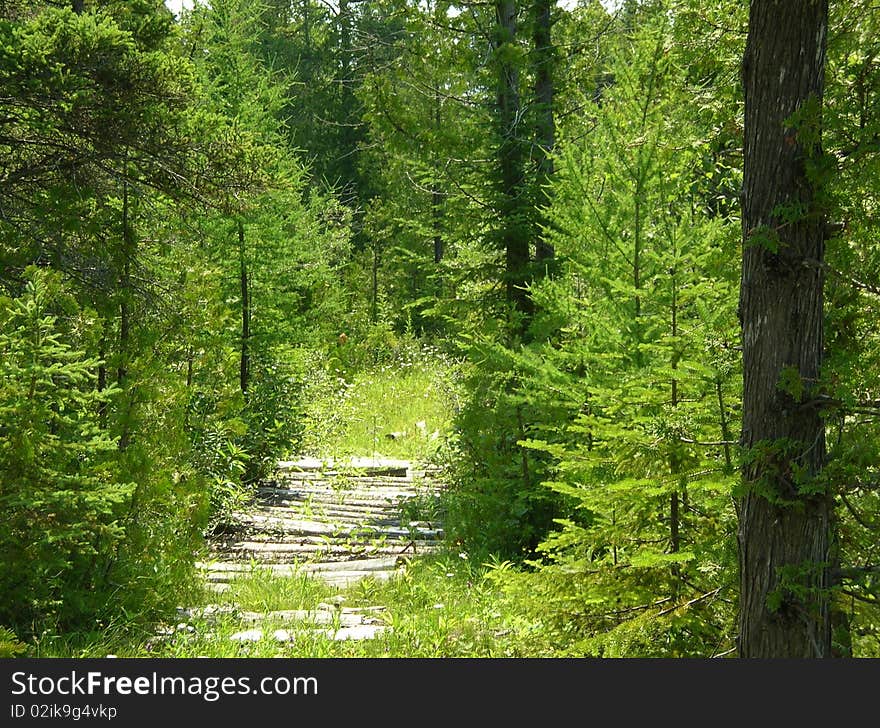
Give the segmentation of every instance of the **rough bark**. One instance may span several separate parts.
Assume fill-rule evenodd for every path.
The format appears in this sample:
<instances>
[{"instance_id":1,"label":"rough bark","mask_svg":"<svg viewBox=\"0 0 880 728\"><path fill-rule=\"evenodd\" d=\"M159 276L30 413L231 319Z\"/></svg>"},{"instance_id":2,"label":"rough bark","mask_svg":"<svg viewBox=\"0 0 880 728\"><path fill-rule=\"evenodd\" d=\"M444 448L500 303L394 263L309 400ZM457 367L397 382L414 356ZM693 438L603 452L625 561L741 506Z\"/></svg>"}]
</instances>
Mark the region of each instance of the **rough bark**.
<instances>
[{"instance_id":1,"label":"rough bark","mask_svg":"<svg viewBox=\"0 0 880 728\"><path fill-rule=\"evenodd\" d=\"M744 495L739 502L740 615L738 652L741 657L828 657L832 652L827 588L829 575L830 507L827 495L806 490L825 463L825 431L818 407L814 405L823 349L823 275L824 225L808 170L808 161L820 154L820 114L824 82L825 46L828 17L827 0L752 0L743 70L745 101L744 178L742 195L743 251L740 305L744 376L742 442L746 458L743 470Z\"/></svg>"}]
</instances>

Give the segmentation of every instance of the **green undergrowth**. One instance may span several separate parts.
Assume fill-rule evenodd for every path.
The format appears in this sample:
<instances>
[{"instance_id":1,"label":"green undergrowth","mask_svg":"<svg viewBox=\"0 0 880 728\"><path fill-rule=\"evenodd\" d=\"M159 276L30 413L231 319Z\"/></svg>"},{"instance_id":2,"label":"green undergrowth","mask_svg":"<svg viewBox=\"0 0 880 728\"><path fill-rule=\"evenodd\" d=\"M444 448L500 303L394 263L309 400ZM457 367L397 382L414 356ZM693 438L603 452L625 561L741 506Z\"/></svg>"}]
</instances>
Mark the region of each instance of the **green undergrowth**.
<instances>
[{"instance_id":1,"label":"green undergrowth","mask_svg":"<svg viewBox=\"0 0 880 728\"><path fill-rule=\"evenodd\" d=\"M388 360L347 374L338 369L314 374L308 385L305 424L301 454L319 457L379 456L425 461L431 461L448 437L459 393L458 364L434 349L408 347Z\"/></svg>"},{"instance_id":2,"label":"green undergrowth","mask_svg":"<svg viewBox=\"0 0 880 728\"><path fill-rule=\"evenodd\" d=\"M506 598L501 586L508 564L474 565L459 555L437 555L404 562L393 578L382 582L369 577L341 591L304 575L280 579L257 568L232 583L232 588L222 594L205 594L203 607L210 604L215 616L191 618L178 615L153 634L127 634L109 629L101 633L72 635L40 644L30 653L42 657L103 657L109 654L119 657L224 658L265 657L313 658L380 657L554 657L562 654L542 638L540 625L524 617L514 602ZM231 635L258 626L241 621L240 613L320 608L339 614L347 608L381 607L369 613L387 630L369 640L335 640L321 629L331 632L336 624L317 626L302 622L263 621L263 639L253 642L231 641ZM272 636L277 629L286 629L293 639L278 643ZM236 612L223 613L231 606Z\"/></svg>"}]
</instances>

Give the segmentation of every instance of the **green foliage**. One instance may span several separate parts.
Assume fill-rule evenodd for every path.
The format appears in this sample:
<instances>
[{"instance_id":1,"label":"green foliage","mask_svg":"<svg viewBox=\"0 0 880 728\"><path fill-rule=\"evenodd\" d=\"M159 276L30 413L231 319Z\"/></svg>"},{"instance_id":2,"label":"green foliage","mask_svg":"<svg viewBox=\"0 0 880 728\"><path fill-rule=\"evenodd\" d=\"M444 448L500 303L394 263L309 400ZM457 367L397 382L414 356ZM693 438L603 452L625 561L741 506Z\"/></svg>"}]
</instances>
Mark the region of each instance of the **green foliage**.
<instances>
[{"instance_id":1,"label":"green foliage","mask_svg":"<svg viewBox=\"0 0 880 728\"><path fill-rule=\"evenodd\" d=\"M194 469L205 477L209 491L212 519L221 518L244 503L248 494L242 483L247 467L248 453L237 444L248 430L243 421L225 413L216 399L204 392L194 392L188 403L186 419L187 432L192 443L191 463Z\"/></svg>"},{"instance_id":2,"label":"green foliage","mask_svg":"<svg viewBox=\"0 0 880 728\"><path fill-rule=\"evenodd\" d=\"M170 483L157 458L144 468L144 450L122 453L101 422L100 413L116 392L111 388L101 391L94 388L96 361L66 342L75 330L90 320L64 297L57 275L31 269L23 296L2 302L0 343L4 372L0 401L0 423L4 436L0 452L0 499L7 514L0 539L4 562L2 619L27 632L114 618L121 614L145 618L168 605L192 577L192 552L198 546L199 498L184 482ZM75 325L62 325L56 311L66 301L66 318ZM160 544L176 544L176 548L156 548Z\"/></svg>"},{"instance_id":3,"label":"green foliage","mask_svg":"<svg viewBox=\"0 0 880 728\"><path fill-rule=\"evenodd\" d=\"M305 430L301 446L303 453L323 457L372 454L424 461L435 459L451 430L454 409L458 403L460 384L458 363L429 347L422 347L410 338L401 336L393 347L376 349L380 362L371 366L361 366L347 381L339 369L314 368L305 384ZM358 341L350 339L342 347L359 347ZM331 358L330 365L342 362Z\"/></svg>"},{"instance_id":4,"label":"green foliage","mask_svg":"<svg viewBox=\"0 0 880 728\"><path fill-rule=\"evenodd\" d=\"M386 62L369 64L357 94L363 109L367 138L360 151L362 176L369 176L371 199L364 205L363 234L369 244L353 287L380 301L371 323L388 322L396 332L407 331L429 336L454 335L458 330L479 326L488 312L486 300L498 293L492 284L500 263L498 252L483 245L488 230L498 222L487 213L489 176L486 161L491 157L490 106L482 102L486 79L476 79L489 39L479 38L481 23L489 20L485 8L471 13L451 14L443 2L423 7L381 3L380 13L388 13L390 30L399 22L404 30L393 33L391 42L380 36L376 45L391 50ZM374 292L371 277L375 265L378 292ZM480 103L471 98L480 93Z\"/></svg>"},{"instance_id":5,"label":"green foliage","mask_svg":"<svg viewBox=\"0 0 880 728\"><path fill-rule=\"evenodd\" d=\"M224 601L243 610L262 612L313 608L319 603L329 601L333 595L333 590L321 581L313 578L306 571L284 578L279 578L273 575L271 571L259 569L256 565L249 573L232 581Z\"/></svg>"},{"instance_id":6,"label":"green foliage","mask_svg":"<svg viewBox=\"0 0 880 728\"><path fill-rule=\"evenodd\" d=\"M741 366L736 318L742 130L739 72L747 8L743 3L627 2L611 15L599 1L553 10L552 43L544 57L533 45L531 11L520 8L517 31L500 27L491 4L458 12L447 3L343 3L219 0L187 12L178 26L157 2L110 0L83 9L20 1L0 7L0 83L9 102L0 123L0 356L0 500L7 515L0 526L0 617L37 652L79 654L120 647L138 654L498 656L702 656L725 653L733 646L735 518L729 496L742 496L753 463L777 464L791 491L762 493L784 506L810 494L835 502L836 641L865 656L880 652L877 602L880 349L878 334L880 146L880 29L869 0L832 5L824 107L809 102L788 120L801 145L824 148L806 171L820 190L815 211L794 200L775 210L784 222L818 212L827 215L825 357L820 381L804 381L791 361L780 371L778 397L820 406L828 431L828 464L818 476L788 461L797 444L782 439L737 452ZM203 534L245 503L279 457L301 453L335 457L371 453L444 462L452 484L441 500L410 503L412 517L443 515L452 555L406 568L388 585L367 581L346 596L357 604L384 599L392 633L370 645L339 644L305 629L289 651L266 641L246 650L190 631L132 648L133 628L202 598L193 568ZM229 597L258 608L309 607L328 597L327 589L305 578L284 585L256 572ZM536 63L565 57L553 67L555 135L552 175L542 161ZM776 230L759 228L745 242L784 257ZM21 652L16 635L0 629L0 654ZM787 586L810 582L793 571L775 598L782 603ZM555 249L555 260L534 261L544 243ZM524 259L515 265L504 256L517 246ZM54 632L81 628L68 642ZM220 635L241 627L227 619Z\"/></svg>"},{"instance_id":7,"label":"green foliage","mask_svg":"<svg viewBox=\"0 0 880 728\"><path fill-rule=\"evenodd\" d=\"M532 329L558 332L549 342L512 355L506 366L491 366L521 380L513 390L534 409L508 452L532 452L540 482L557 496L554 534L545 525L532 575L522 576L524 593L535 592L545 629L588 654L708 654L728 638L730 613L716 597L733 582L731 545L733 515L726 498L733 483L731 417L736 401L731 349L735 326L727 255L737 227L702 211L692 186L694 162L707 144L704 130L680 112L690 91L670 50L668 33L657 23L635 34L615 52L614 84L603 92L602 104L591 106L595 126L587 141L566 146L549 216L562 275L531 290L540 312ZM501 495L483 514L482 530L489 533L525 495L521 488ZM504 469L493 461L495 482L503 482ZM481 481L474 491L483 495L490 491ZM522 521L510 523L511 531L524 530ZM485 447L471 460L487 460ZM507 483L516 482L508 465Z\"/></svg>"},{"instance_id":8,"label":"green foliage","mask_svg":"<svg viewBox=\"0 0 880 728\"><path fill-rule=\"evenodd\" d=\"M0 393L0 427L4 435L0 449L0 496L5 514L0 544L5 564L2 588L5 597L0 617L5 623L27 628L44 619L77 619L97 608L109 589L108 576L119 544L124 536L123 514L135 485L122 479L115 462L115 444L98 425L97 409L110 393L96 391L91 387L97 362L62 340L57 317L51 313L53 278L35 270L30 272L26 290L20 298L4 301L0 314L0 349L4 371Z\"/></svg>"},{"instance_id":9,"label":"green foliage","mask_svg":"<svg viewBox=\"0 0 880 728\"><path fill-rule=\"evenodd\" d=\"M27 12L12 13L0 23L0 81L9 99L15 98L15 111L4 117L0 152L6 161L2 197L6 211L0 256L5 266L18 273L40 255L58 268L77 271L85 284L100 285L107 272L101 252L105 252L106 232L94 213L101 207L100 192L106 190L108 177L126 177L125 160L137 157L142 179L165 191L179 190L178 182L186 161L183 151L189 141L179 128L192 80L186 61L170 52L168 41L171 28L166 18L144 3L106 3L78 16L70 9L31 3ZM40 244L52 239L51 253Z\"/></svg>"},{"instance_id":10,"label":"green foliage","mask_svg":"<svg viewBox=\"0 0 880 728\"><path fill-rule=\"evenodd\" d=\"M222 595L211 595L212 606L204 617L193 617L162 627L163 634L121 635L110 632L84 639L75 636L40 643L38 655L98 657L111 653L121 657L206 657L229 658L258 657L409 657L432 658L455 657L566 657L565 649L544 639L530 619L523 616L516 602L507 598L500 586L499 576L506 568L500 562L476 566L454 554L448 556L424 557L400 565L395 578L385 581L365 579L339 593L305 574L280 579L256 568L231 583L231 589ZM347 608L372 608L370 616L387 629L380 635L370 640L333 640L336 623L315 625L308 620L296 621L268 620L259 625L265 635L259 642L231 642L230 635L255 626L241 620L240 611L311 610L318 608L341 611ZM283 628L294 637L289 643L277 643L272 637L273 630Z\"/></svg>"},{"instance_id":11,"label":"green foliage","mask_svg":"<svg viewBox=\"0 0 880 728\"><path fill-rule=\"evenodd\" d=\"M183 322L166 305L167 266L178 251L166 244L168 198L187 195L188 139L182 128L193 80L188 63L174 51L171 19L153 2L90 4L86 13L29 3L27 10L2 8L0 74L16 109L3 119L3 207L0 282L12 298L3 302L3 431L2 497L11 515L2 536L5 570L3 611L15 615L6 621L29 635L71 626L148 621L193 590L193 556L199 547L203 512L199 477L185 466L188 444L182 429L181 388L168 362ZM55 271L28 272L30 262ZM136 229L151 223L151 236ZM153 190L148 202L142 194L144 187Z\"/></svg>"},{"instance_id":12,"label":"green foliage","mask_svg":"<svg viewBox=\"0 0 880 728\"><path fill-rule=\"evenodd\" d=\"M292 370L286 362L278 362L265 367L255 367L253 380L242 414L247 429L240 441L246 464L242 481L251 484L271 474L280 456L295 451L301 442L304 428L302 421L304 413L302 372Z\"/></svg>"},{"instance_id":13,"label":"green foliage","mask_svg":"<svg viewBox=\"0 0 880 728\"><path fill-rule=\"evenodd\" d=\"M26 645L19 641L15 633L11 630L5 627L0 627L0 659L5 659L23 656L27 649Z\"/></svg>"},{"instance_id":14,"label":"green foliage","mask_svg":"<svg viewBox=\"0 0 880 728\"><path fill-rule=\"evenodd\" d=\"M880 273L880 249L876 244L880 221L877 212L880 171L880 147L876 144L880 120L877 101L880 96L880 64L878 60L878 18L865 3L859 2L847 7L835 4L831 6L825 101L822 116L824 148L833 161L832 170L823 176L829 226L826 256L825 316L826 350L821 387L833 403L823 412L828 426L828 463L824 471L825 489L835 497L838 534L838 557L843 565L877 564L880 559L875 515L878 505L877 479L880 472L880 442L876 412L880 351L877 322ZM880 612L876 577L854 570L842 579L838 604L847 619L840 627L851 632L853 653L876 656L880 645Z\"/></svg>"},{"instance_id":15,"label":"green foliage","mask_svg":"<svg viewBox=\"0 0 880 728\"><path fill-rule=\"evenodd\" d=\"M199 79L199 120L205 125L209 153L203 162L229 184L209 185L212 205L197 217L204 256L218 272L209 295L224 297L219 316L205 324L220 336L211 345L225 352L227 359L207 370L195 369L187 422L194 446L194 466L209 478L213 522L220 521L249 498L254 483L269 474L276 460L297 448L302 434L303 390L310 353L325 348L346 303L336 273L348 254L348 213L329 196L305 191L305 170L285 143L286 131L282 117L286 102L287 80L262 61L259 39L265 28L261 7L232 0L197 8L186 20L186 42L193 45ZM239 360L235 372L229 364L235 356ZM231 384L237 374L239 393ZM217 386L216 375L223 378L223 386Z\"/></svg>"},{"instance_id":16,"label":"green foliage","mask_svg":"<svg viewBox=\"0 0 880 728\"><path fill-rule=\"evenodd\" d=\"M457 434L446 454L446 467L450 474L450 487L443 497L447 538L462 545L475 559L484 559L492 555L505 559L522 559L531 554L553 525L553 519L560 516L560 498L540 485L548 475L547 459L525 446L525 442L552 430L561 415L561 403L555 398L539 396L534 379L548 369L526 350L515 354L502 345L482 344L470 357L480 361L480 367L469 367L466 383L467 396L457 414L455 422Z\"/></svg>"}]
</instances>

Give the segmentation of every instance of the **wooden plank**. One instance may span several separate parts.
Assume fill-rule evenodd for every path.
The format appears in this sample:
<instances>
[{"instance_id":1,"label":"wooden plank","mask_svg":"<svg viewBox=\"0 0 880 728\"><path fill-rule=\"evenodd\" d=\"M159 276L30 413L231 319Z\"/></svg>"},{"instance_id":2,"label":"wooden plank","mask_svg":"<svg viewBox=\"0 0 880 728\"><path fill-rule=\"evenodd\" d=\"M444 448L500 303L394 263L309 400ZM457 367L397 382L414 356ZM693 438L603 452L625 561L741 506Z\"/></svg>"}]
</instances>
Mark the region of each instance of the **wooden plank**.
<instances>
[{"instance_id":1,"label":"wooden plank","mask_svg":"<svg viewBox=\"0 0 880 728\"><path fill-rule=\"evenodd\" d=\"M262 544L244 543L214 550L212 553L225 559L229 557L277 561L288 559L305 559L320 556L329 561L335 556L343 558L348 554L349 558L369 554L383 554L389 556L412 552L412 541L401 541L389 545L367 544L359 546L353 546L349 544L289 544L267 543ZM430 550L439 550L439 543L428 544L420 542L417 545L417 553L426 553Z\"/></svg>"},{"instance_id":2,"label":"wooden plank","mask_svg":"<svg viewBox=\"0 0 880 728\"><path fill-rule=\"evenodd\" d=\"M365 625L346 627L342 627L338 630L326 629L320 631L335 641L375 639L391 629L384 625Z\"/></svg>"},{"instance_id":3,"label":"wooden plank","mask_svg":"<svg viewBox=\"0 0 880 728\"><path fill-rule=\"evenodd\" d=\"M361 613L343 612L339 610L281 610L264 613L256 612L241 612L240 619L244 622L255 624L260 624L268 622L291 623L303 623L311 625L334 625L342 627L348 627L366 624L376 624L380 623L375 616L371 616Z\"/></svg>"},{"instance_id":4,"label":"wooden plank","mask_svg":"<svg viewBox=\"0 0 880 728\"><path fill-rule=\"evenodd\" d=\"M410 498L436 495L442 487L431 479L435 469L421 465L417 472L409 461L375 457L334 460L302 458L281 463L275 480L258 489L254 506L234 514L230 532L217 538L212 545L213 561L201 564L209 588L219 589L231 579L250 573L254 568L263 569L280 577L309 575L341 587L367 576L384 579L395 575L400 558L441 549L444 533L441 525L427 521L401 522L401 506ZM346 617L347 626L355 620Z\"/></svg>"},{"instance_id":5,"label":"wooden plank","mask_svg":"<svg viewBox=\"0 0 880 728\"><path fill-rule=\"evenodd\" d=\"M352 471L371 474L382 473L405 476L411 467L411 461L379 457L355 457L343 459L306 457L302 457L295 460L281 461L277 464L277 469L282 472L286 471L301 472L320 472L324 474L335 472L343 472Z\"/></svg>"},{"instance_id":6,"label":"wooden plank","mask_svg":"<svg viewBox=\"0 0 880 728\"><path fill-rule=\"evenodd\" d=\"M206 571L210 574L225 573L245 574L263 570L269 571L278 575L298 575L316 572L353 570L362 571L382 570L396 567L397 556L385 556L371 559L352 559L327 562L286 564L287 563L273 563L252 565L248 563L223 561L207 562L197 562L196 567Z\"/></svg>"},{"instance_id":7,"label":"wooden plank","mask_svg":"<svg viewBox=\"0 0 880 728\"><path fill-rule=\"evenodd\" d=\"M408 528L397 526L381 526L361 525L349 522L336 523L332 522L309 521L276 516L263 516L258 514L252 516L248 521L240 524L246 527L270 528L287 534L320 535L341 539L360 536L365 537L369 534L376 538L384 536L414 539L426 538L431 539L442 539L444 535L443 529L418 527Z\"/></svg>"}]
</instances>

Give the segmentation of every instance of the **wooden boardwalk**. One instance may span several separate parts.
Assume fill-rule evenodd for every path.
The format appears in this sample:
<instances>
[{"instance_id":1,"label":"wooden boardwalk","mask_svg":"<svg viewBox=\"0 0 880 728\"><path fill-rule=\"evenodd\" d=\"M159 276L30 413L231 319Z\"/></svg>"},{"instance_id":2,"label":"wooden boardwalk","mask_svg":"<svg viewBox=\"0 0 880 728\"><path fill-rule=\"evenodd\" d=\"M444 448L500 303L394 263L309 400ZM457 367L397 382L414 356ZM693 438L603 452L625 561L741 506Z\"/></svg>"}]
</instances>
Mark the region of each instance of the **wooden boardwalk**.
<instances>
[{"instance_id":1,"label":"wooden boardwalk","mask_svg":"<svg viewBox=\"0 0 880 728\"><path fill-rule=\"evenodd\" d=\"M435 495L440 486L436 471L415 468L408 461L363 458L341 461L306 459L280 463L275 479L259 488L253 506L234 514L227 528L210 542L210 559L200 565L211 588L217 591L226 589L231 579L258 566L283 577L309 573L341 588L367 576L385 580L394 574L402 558L437 550L443 537L441 524L409 519L403 515L405 502Z\"/></svg>"}]
</instances>

